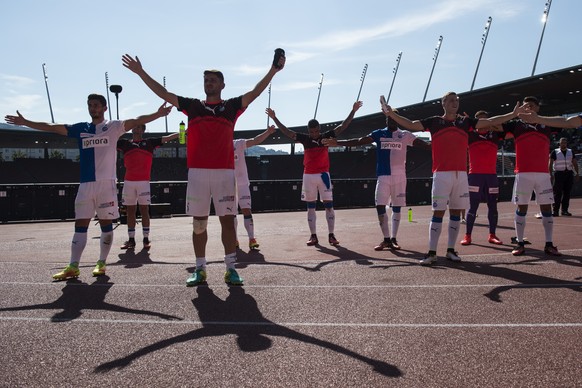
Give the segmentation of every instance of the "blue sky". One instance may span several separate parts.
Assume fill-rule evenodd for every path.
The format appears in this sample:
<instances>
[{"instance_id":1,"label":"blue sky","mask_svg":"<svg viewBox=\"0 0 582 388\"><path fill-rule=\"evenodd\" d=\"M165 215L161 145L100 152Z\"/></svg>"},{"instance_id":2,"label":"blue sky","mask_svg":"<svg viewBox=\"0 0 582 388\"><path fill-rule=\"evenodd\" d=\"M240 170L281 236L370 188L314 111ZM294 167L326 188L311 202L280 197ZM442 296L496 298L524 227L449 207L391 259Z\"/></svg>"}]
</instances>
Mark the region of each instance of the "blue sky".
<instances>
[{"instance_id":1,"label":"blue sky","mask_svg":"<svg viewBox=\"0 0 582 388\"><path fill-rule=\"evenodd\" d=\"M546 0L485 0L333 1L329 0L280 2L257 0L160 1L10 0L3 2L0 33L3 37L3 57L0 63L0 112L11 115L17 108L30 120L51 121L42 67L46 63L49 90L55 121L61 123L87 122L86 96L93 92L106 94L105 75L108 71L109 83L124 86L119 98L119 116L124 119L155 111L161 102L137 76L122 66L121 57L124 53L138 55L149 74L160 81L165 77L168 89L178 95L203 98L202 72L209 67L224 71L226 86L222 97L237 96L250 90L269 68L275 47L283 47L287 53L287 66L273 79L270 105L287 126L303 125L314 116L320 78L325 74L316 117L322 122L341 120L347 115L358 94L364 64L368 67L360 98L365 103L355 117L379 112L379 95L388 94L398 53L403 52L389 103L396 107L421 102L428 83L438 36L444 37L426 100L438 98L448 91L464 92L470 89L482 46L481 39L488 16L493 18L474 89L530 76L543 27L541 20ZM582 64L582 55L579 29L582 0L553 0L536 68L537 74ZM264 113L269 97L267 89L239 119L236 130L258 129L266 126L267 119ZM169 132L176 131L184 115L174 110L168 118ZM149 125L150 132L166 131L163 118ZM110 93L110 110L116 118L115 96Z\"/></svg>"}]
</instances>

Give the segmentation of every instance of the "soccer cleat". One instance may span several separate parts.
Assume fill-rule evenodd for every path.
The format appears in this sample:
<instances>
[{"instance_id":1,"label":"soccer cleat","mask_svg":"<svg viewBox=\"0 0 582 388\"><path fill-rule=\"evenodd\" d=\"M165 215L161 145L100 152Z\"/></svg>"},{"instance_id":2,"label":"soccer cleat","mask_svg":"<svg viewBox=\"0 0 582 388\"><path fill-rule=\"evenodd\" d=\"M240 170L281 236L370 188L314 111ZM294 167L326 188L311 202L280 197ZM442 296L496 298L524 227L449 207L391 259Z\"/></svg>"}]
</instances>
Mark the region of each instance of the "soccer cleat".
<instances>
[{"instance_id":1,"label":"soccer cleat","mask_svg":"<svg viewBox=\"0 0 582 388\"><path fill-rule=\"evenodd\" d=\"M145 237L143 240L143 248L147 250L151 248L151 240L150 242L149 238Z\"/></svg>"},{"instance_id":2,"label":"soccer cleat","mask_svg":"<svg viewBox=\"0 0 582 388\"><path fill-rule=\"evenodd\" d=\"M511 251L512 255L516 256L520 256L525 254L525 247L521 244L517 246Z\"/></svg>"},{"instance_id":3,"label":"soccer cleat","mask_svg":"<svg viewBox=\"0 0 582 388\"><path fill-rule=\"evenodd\" d=\"M549 255L556 256L562 256L562 254L556 249L558 248L552 245L549 245L544 248L544 252Z\"/></svg>"},{"instance_id":4,"label":"soccer cleat","mask_svg":"<svg viewBox=\"0 0 582 388\"><path fill-rule=\"evenodd\" d=\"M136 239L131 238L123 244L120 248L123 249L134 249L136 245L135 240Z\"/></svg>"},{"instance_id":5,"label":"soccer cleat","mask_svg":"<svg viewBox=\"0 0 582 388\"><path fill-rule=\"evenodd\" d=\"M386 239L381 242L381 243L374 247L374 250L377 251L381 251L385 249L392 249L392 245L391 241L386 241L389 239Z\"/></svg>"},{"instance_id":6,"label":"soccer cleat","mask_svg":"<svg viewBox=\"0 0 582 388\"><path fill-rule=\"evenodd\" d=\"M489 243L498 245L502 245L503 243L496 235L491 233L490 235L489 233L488 241Z\"/></svg>"},{"instance_id":7,"label":"soccer cleat","mask_svg":"<svg viewBox=\"0 0 582 388\"><path fill-rule=\"evenodd\" d=\"M78 264L77 263L75 264L69 264L60 272L53 275L51 276L55 280L65 280L69 279L76 278L80 275L80 272L78 268Z\"/></svg>"},{"instance_id":8,"label":"soccer cleat","mask_svg":"<svg viewBox=\"0 0 582 388\"><path fill-rule=\"evenodd\" d=\"M572 216L572 214L570 212L566 211L562 211L561 214L563 216Z\"/></svg>"},{"instance_id":9,"label":"soccer cleat","mask_svg":"<svg viewBox=\"0 0 582 388\"><path fill-rule=\"evenodd\" d=\"M316 234L312 234L310 237L310 239L305 243L309 246L313 246L318 244L318 239Z\"/></svg>"},{"instance_id":10,"label":"soccer cleat","mask_svg":"<svg viewBox=\"0 0 582 388\"><path fill-rule=\"evenodd\" d=\"M457 252L453 250L447 250L446 256L445 257L449 260L453 262L461 262L461 258L458 256L458 252Z\"/></svg>"},{"instance_id":11,"label":"soccer cleat","mask_svg":"<svg viewBox=\"0 0 582 388\"><path fill-rule=\"evenodd\" d=\"M254 238L250 239L249 240L249 249L254 250L258 250L259 246L259 245L256 239Z\"/></svg>"},{"instance_id":12,"label":"soccer cleat","mask_svg":"<svg viewBox=\"0 0 582 388\"><path fill-rule=\"evenodd\" d=\"M330 245L335 246L339 245L339 241L338 241L333 233L330 233L328 237L329 243Z\"/></svg>"},{"instance_id":13,"label":"soccer cleat","mask_svg":"<svg viewBox=\"0 0 582 388\"><path fill-rule=\"evenodd\" d=\"M429 253L425 255L425 257L421 260L420 261L420 265L427 266L433 265L433 264L437 262L437 258L436 254L430 253Z\"/></svg>"},{"instance_id":14,"label":"soccer cleat","mask_svg":"<svg viewBox=\"0 0 582 388\"><path fill-rule=\"evenodd\" d=\"M106 264L105 261L101 260L98 260L95 267L92 272L92 275L95 277L105 275L106 268Z\"/></svg>"},{"instance_id":15,"label":"soccer cleat","mask_svg":"<svg viewBox=\"0 0 582 388\"><path fill-rule=\"evenodd\" d=\"M187 279L186 283L187 287L191 287L206 284L206 279L207 277L205 269L201 268L197 268L193 274Z\"/></svg>"},{"instance_id":16,"label":"soccer cleat","mask_svg":"<svg viewBox=\"0 0 582 388\"><path fill-rule=\"evenodd\" d=\"M231 285L243 285L243 280L239 275L235 269L227 269L224 276L224 280L226 284Z\"/></svg>"},{"instance_id":17,"label":"soccer cleat","mask_svg":"<svg viewBox=\"0 0 582 388\"><path fill-rule=\"evenodd\" d=\"M398 243L395 237L392 237L390 241L393 249L396 250L400 250L401 248L401 247Z\"/></svg>"},{"instance_id":18,"label":"soccer cleat","mask_svg":"<svg viewBox=\"0 0 582 388\"><path fill-rule=\"evenodd\" d=\"M559 217L559 212L555 211L557 212L553 212L552 215L554 217Z\"/></svg>"},{"instance_id":19,"label":"soccer cleat","mask_svg":"<svg viewBox=\"0 0 582 388\"><path fill-rule=\"evenodd\" d=\"M542 215L540 212L537 213L533 216L537 219L542 219L543 216Z\"/></svg>"},{"instance_id":20,"label":"soccer cleat","mask_svg":"<svg viewBox=\"0 0 582 388\"><path fill-rule=\"evenodd\" d=\"M467 245L471 245L472 241L471 236L471 234L465 234L463 240L461 240L460 244L465 246Z\"/></svg>"}]
</instances>

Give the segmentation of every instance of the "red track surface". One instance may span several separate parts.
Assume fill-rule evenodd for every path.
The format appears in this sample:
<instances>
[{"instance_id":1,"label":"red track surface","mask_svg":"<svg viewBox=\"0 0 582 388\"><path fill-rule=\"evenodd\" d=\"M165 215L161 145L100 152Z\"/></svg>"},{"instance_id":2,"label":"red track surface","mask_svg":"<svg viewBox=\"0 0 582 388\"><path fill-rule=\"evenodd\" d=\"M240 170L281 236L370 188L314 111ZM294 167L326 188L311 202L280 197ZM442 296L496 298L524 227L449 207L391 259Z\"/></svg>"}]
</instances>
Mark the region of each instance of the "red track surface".
<instances>
[{"instance_id":1,"label":"red track surface","mask_svg":"<svg viewBox=\"0 0 582 388\"><path fill-rule=\"evenodd\" d=\"M326 244L327 229L323 212L318 212L319 246L307 247L308 230L305 212L255 214L255 226L262 251L239 251L239 269L246 286L229 288L222 282L223 268L218 219L210 218L208 253L209 287L185 288L185 281L194 264L189 217L152 220L152 250L127 252L117 249L126 238L125 224L116 229L106 277L92 278L90 274L98 253L99 226L91 226L78 281L52 283L50 275L61 269L68 260L73 223L0 224L0 370L3 386L236 386L446 387L582 387L582 199L575 199L570 210L575 216L554 219L554 242L565 255L557 259L543 254L544 236L541 222L532 216L538 210L532 205L527 218L526 235L531 242L524 257L511 256L511 245L496 246L487 243L486 209L483 203L470 247L456 246L464 262L455 265L443 259L447 238L446 227L441 235L438 264L431 268L420 267L417 260L426 252L430 207L413 207L413 223L403 220L398 239L404 249L396 252L372 250L381 238L374 209L336 210L336 235L342 244L336 248ZM501 203L498 236L508 244L513 234L513 204ZM241 246L246 246L246 236L240 235Z\"/></svg>"}]
</instances>

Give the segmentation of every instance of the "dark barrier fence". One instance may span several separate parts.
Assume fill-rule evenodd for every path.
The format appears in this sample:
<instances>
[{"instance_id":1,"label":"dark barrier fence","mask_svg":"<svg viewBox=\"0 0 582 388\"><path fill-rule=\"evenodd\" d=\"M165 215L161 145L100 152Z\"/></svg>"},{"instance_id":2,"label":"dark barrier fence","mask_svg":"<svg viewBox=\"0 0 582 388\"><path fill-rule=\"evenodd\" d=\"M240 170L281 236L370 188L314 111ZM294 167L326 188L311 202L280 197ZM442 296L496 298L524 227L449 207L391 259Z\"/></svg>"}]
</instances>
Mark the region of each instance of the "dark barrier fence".
<instances>
[{"instance_id":1,"label":"dark barrier fence","mask_svg":"<svg viewBox=\"0 0 582 388\"><path fill-rule=\"evenodd\" d=\"M0 222L74 219L74 202L79 184L14 184L12 185L0 185ZM251 181L250 187L252 199L253 212L275 212L305 210L305 204L301 199L302 180L280 180L276 181ZM376 179L334 179L333 183L334 187L334 207L338 209L365 207L373 207ZM183 215L185 211L186 182L151 182L152 204L151 217L160 217L174 215ZM432 181L429 177L420 179L408 179L407 190L407 202L409 206L430 204ZM499 201L511 201L514 177L499 178L500 188ZM582 182L576 182L572 192L572 197L582 197ZM120 196L123 184L120 182L118 191ZM322 208L321 203L317 206Z\"/></svg>"}]
</instances>

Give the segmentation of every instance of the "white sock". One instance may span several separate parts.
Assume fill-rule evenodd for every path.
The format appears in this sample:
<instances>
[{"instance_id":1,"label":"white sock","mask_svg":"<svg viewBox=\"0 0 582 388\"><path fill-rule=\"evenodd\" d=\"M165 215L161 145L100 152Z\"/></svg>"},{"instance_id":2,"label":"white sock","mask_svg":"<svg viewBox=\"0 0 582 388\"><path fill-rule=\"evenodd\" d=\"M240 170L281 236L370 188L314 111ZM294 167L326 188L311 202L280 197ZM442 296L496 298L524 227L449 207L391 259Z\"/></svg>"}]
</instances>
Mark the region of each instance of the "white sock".
<instances>
[{"instance_id":1,"label":"white sock","mask_svg":"<svg viewBox=\"0 0 582 388\"><path fill-rule=\"evenodd\" d=\"M196 257L196 267L197 269L201 268L205 270L207 261L206 262L206 257Z\"/></svg>"},{"instance_id":2,"label":"white sock","mask_svg":"<svg viewBox=\"0 0 582 388\"><path fill-rule=\"evenodd\" d=\"M516 237L518 242L523 242L525 230L526 220L526 215L521 215L516 212L514 220L515 229L516 233Z\"/></svg>"},{"instance_id":3,"label":"white sock","mask_svg":"<svg viewBox=\"0 0 582 388\"><path fill-rule=\"evenodd\" d=\"M224 262L225 260L226 268L229 269L233 269L235 268L236 258L236 253L232 253L225 255Z\"/></svg>"},{"instance_id":4,"label":"white sock","mask_svg":"<svg viewBox=\"0 0 582 388\"><path fill-rule=\"evenodd\" d=\"M108 231L110 232L103 232L101 233L100 242L100 256L99 260L106 261L107 258L110 252L112 246L113 236L113 231Z\"/></svg>"},{"instance_id":5,"label":"white sock","mask_svg":"<svg viewBox=\"0 0 582 388\"><path fill-rule=\"evenodd\" d=\"M255 238L254 233L254 224L253 220L252 215L250 216L243 216L244 218L244 225L246 230L248 234L249 239L251 239Z\"/></svg>"},{"instance_id":6,"label":"white sock","mask_svg":"<svg viewBox=\"0 0 582 388\"><path fill-rule=\"evenodd\" d=\"M447 248L451 248L454 249L457 240L459 235L460 227L460 219L457 220L449 219L448 241L448 243Z\"/></svg>"},{"instance_id":7,"label":"white sock","mask_svg":"<svg viewBox=\"0 0 582 388\"><path fill-rule=\"evenodd\" d=\"M335 213L333 208L326 208L325 210L326 214L326 218L328 226L328 233L330 233L330 234L334 233L335 221Z\"/></svg>"},{"instance_id":8,"label":"white sock","mask_svg":"<svg viewBox=\"0 0 582 388\"><path fill-rule=\"evenodd\" d=\"M392 212L392 236L390 237L396 238L400 223L401 217L401 212Z\"/></svg>"},{"instance_id":9,"label":"white sock","mask_svg":"<svg viewBox=\"0 0 582 388\"><path fill-rule=\"evenodd\" d=\"M311 235L312 234L316 234L316 209L314 208L308 208L307 213L308 223Z\"/></svg>"},{"instance_id":10,"label":"white sock","mask_svg":"<svg viewBox=\"0 0 582 388\"><path fill-rule=\"evenodd\" d=\"M379 223L383 236L385 239L390 237L390 232L388 224L388 218L386 213L383 214L378 216Z\"/></svg>"},{"instance_id":11,"label":"white sock","mask_svg":"<svg viewBox=\"0 0 582 388\"><path fill-rule=\"evenodd\" d=\"M70 263L76 262L78 263L85 248L87 243L87 231L83 232L75 232L72 240L71 249L71 254Z\"/></svg>"},{"instance_id":12,"label":"white sock","mask_svg":"<svg viewBox=\"0 0 582 388\"><path fill-rule=\"evenodd\" d=\"M429 231L429 250L436 252L442 228L442 218L437 218L433 217L429 225L430 230Z\"/></svg>"},{"instance_id":13,"label":"white sock","mask_svg":"<svg viewBox=\"0 0 582 388\"><path fill-rule=\"evenodd\" d=\"M552 242L553 238L553 217L550 213L550 216L546 216L542 213L542 222L545 234L546 242Z\"/></svg>"}]
</instances>

